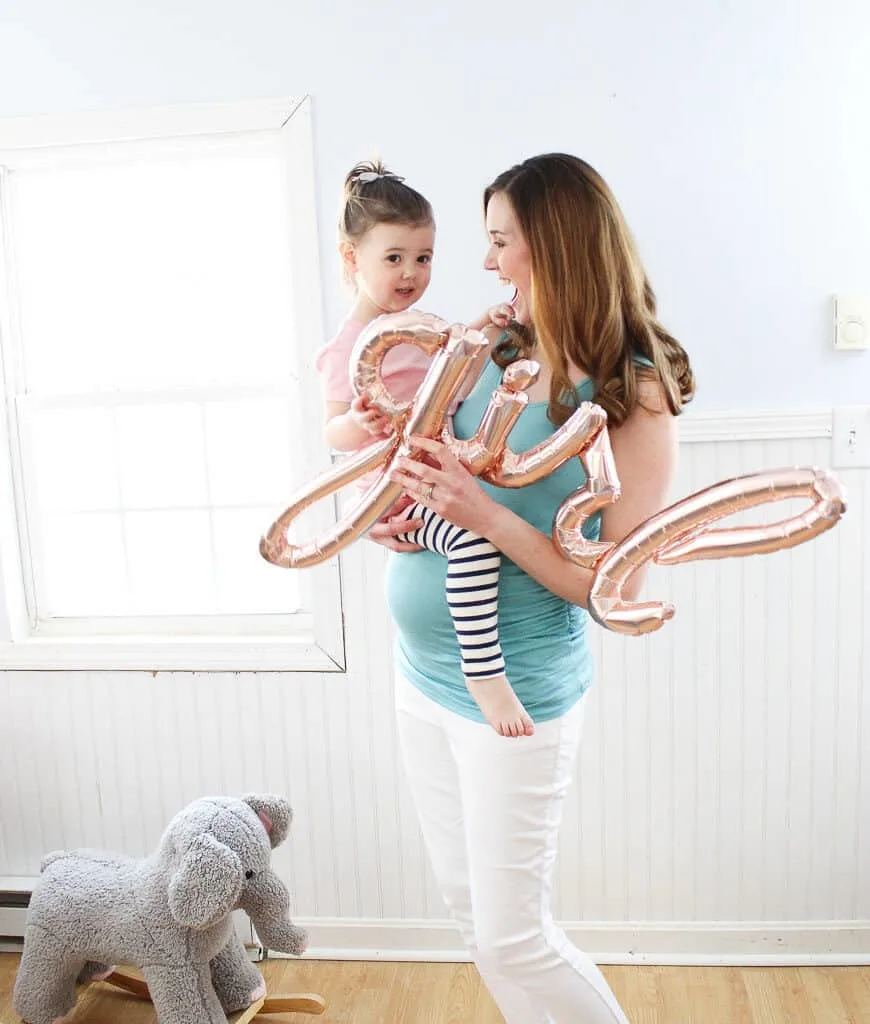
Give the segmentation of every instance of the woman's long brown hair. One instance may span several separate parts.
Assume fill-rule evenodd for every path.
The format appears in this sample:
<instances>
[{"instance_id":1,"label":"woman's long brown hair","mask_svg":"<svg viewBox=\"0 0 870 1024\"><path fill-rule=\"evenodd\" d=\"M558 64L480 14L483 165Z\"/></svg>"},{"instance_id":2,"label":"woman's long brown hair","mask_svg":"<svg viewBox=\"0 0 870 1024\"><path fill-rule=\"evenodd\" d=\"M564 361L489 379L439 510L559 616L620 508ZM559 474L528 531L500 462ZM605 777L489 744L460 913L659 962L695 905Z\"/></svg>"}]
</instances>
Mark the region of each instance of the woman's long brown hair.
<instances>
[{"instance_id":1,"label":"woman's long brown hair","mask_svg":"<svg viewBox=\"0 0 870 1024\"><path fill-rule=\"evenodd\" d=\"M614 196L600 175L580 158L564 154L547 154L529 159L500 175L484 192L484 211L495 193L504 193L510 201L531 254L531 330L512 330L493 355L501 366L540 345L552 371L548 416L557 425L565 422L576 408L575 393L569 374L569 362L586 372L595 384L595 402L603 407L612 426L621 424L637 406L639 380L659 378L671 413L678 414L694 394L694 379L686 351L657 321L655 296L645 274L634 241ZM646 357L652 368L635 361L637 355Z\"/></svg>"}]
</instances>

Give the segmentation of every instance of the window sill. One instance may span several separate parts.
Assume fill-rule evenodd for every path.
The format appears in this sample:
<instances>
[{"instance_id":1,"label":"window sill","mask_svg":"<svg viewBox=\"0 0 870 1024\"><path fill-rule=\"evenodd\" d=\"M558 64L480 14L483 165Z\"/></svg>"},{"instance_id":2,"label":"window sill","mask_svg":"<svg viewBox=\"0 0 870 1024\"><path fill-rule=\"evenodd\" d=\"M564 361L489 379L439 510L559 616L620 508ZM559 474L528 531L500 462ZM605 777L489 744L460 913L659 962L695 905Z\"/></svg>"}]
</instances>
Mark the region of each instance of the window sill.
<instances>
[{"instance_id":1,"label":"window sill","mask_svg":"<svg viewBox=\"0 0 870 1024\"><path fill-rule=\"evenodd\" d=\"M311 636L293 638L269 636L207 637L114 636L110 637L58 638L32 637L13 642L0 643L0 670L85 671L271 672L345 672L345 665L329 655Z\"/></svg>"}]
</instances>

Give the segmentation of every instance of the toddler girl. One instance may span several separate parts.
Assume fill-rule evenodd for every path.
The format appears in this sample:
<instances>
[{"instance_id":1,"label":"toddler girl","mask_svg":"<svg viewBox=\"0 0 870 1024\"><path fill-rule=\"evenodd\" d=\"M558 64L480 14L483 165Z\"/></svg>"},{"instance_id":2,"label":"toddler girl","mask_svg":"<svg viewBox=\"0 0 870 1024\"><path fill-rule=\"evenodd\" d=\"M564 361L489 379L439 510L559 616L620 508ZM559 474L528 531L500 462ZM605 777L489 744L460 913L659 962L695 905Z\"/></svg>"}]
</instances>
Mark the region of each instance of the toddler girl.
<instances>
[{"instance_id":1,"label":"toddler girl","mask_svg":"<svg viewBox=\"0 0 870 1024\"><path fill-rule=\"evenodd\" d=\"M325 437L332 448L343 451L357 450L390 433L389 419L351 390L349 364L352 350L361 330L379 315L407 311L421 298L430 281L435 232L432 208L425 198L378 162L357 164L346 177L339 227L339 248L346 276L355 285L355 302L335 337L316 354L315 367L322 376L326 420ZM421 524L399 538L448 557L446 595L459 646L467 688L489 724L504 736L532 735L533 723L505 677L505 665L498 637L498 589L500 554L488 540L447 522L423 504L413 503L405 512L407 519ZM383 380L395 400L412 400L428 369L431 358L414 345L399 345L387 354L382 369ZM498 307L473 326L480 328L490 322L503 323L510 315L504 307Z\"/></svg>"}]
</instances>

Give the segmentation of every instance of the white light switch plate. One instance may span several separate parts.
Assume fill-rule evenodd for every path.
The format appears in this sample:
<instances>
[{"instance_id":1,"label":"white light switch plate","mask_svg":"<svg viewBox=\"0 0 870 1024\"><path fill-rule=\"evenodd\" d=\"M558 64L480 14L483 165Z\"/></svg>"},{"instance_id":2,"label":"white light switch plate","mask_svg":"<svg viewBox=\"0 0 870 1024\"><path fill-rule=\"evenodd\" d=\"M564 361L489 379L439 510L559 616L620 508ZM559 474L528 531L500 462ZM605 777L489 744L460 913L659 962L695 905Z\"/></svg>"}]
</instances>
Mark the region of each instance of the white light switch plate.
<instances>
[{"instance_id":1,"label":"white light switch plate","mask_svg":"<svg viewBox=\"0 0 870 1024\"><path fill-rule=\"evenodd\" d=\"M870 467L870 406L836 407L833 412L832 451L832 468L857 468Z\"/></svg>"}]
</instances>

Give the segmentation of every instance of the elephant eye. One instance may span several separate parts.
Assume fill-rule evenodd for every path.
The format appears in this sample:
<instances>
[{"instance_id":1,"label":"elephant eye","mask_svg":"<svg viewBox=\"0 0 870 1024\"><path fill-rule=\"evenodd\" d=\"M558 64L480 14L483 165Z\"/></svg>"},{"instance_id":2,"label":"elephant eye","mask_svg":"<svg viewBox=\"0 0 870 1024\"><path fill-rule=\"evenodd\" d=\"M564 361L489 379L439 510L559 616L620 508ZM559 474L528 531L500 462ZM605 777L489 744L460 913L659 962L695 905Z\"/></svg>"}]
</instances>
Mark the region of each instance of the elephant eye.
<instances>
[{"instance_id":1,"label":"elephant eye","mask_svg":"<svg viewBox=\"0 0 870 1024\"><path fill-rule=\"evenodd\" d=\"M250 869L245 872L245 877L246 879L250 879L254 876L255 872L251 869Z\"/></svg>"}]
</instances>

